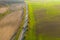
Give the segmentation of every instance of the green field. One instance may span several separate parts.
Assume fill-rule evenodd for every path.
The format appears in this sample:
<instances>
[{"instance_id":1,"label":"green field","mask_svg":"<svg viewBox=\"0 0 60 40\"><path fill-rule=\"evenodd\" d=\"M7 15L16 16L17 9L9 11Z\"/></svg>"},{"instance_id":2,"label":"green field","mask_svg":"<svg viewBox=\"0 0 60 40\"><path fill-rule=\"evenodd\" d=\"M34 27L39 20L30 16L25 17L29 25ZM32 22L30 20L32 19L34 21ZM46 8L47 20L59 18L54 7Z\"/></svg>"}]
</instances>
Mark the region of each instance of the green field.
<instances>
[{"instance_id":1,"label":"green field","mask_svg":"<svg viewBox=\"0 0 60 40\"><path fill-rule=\"evenodd\" d=\"M60 37L56 36L56 33L58 35L60 33L59 30L57 30L58 32L54 32L54 31L57 31L54 28L57 28L58 29L58 28L60 25L59 26L56 24L56 21L58 23L60 22L59 19L60 17L59 16L60 16L60 9L59 9L60 6L59 5L60 5L60 3L59 2L50 2L50 3L29 3L29 24L28 25L29 25L29 30L27 31L25 40L60 40ZM50 24L52 22L55 23L55 24L53 24L53 29L52 30L54 30L52 33L49 30L51 30L51 29L49 29L49 26L52 25L52 24ZM48 24L43 22L48 22ZM48 30L48 33L46 32ZM40 23L42 24L40 25ZM44 30L46 31L44 32ZM44 26L44 25L46 25ZM47 25L49 25L47 26ZM39 27L41 27L39 28ZM42 16L41 15L42 15ZM55 26L54 25L55 25ZM52 27L51 27L52 28ZM38 29L37 28L38 28ZM43 28L44 28L44 29ZM43 30L42 29L43 29ZM36 34L37 33L37 34ZM45 34L44 34L45 33Z\"/></svg>"}]
</instances>

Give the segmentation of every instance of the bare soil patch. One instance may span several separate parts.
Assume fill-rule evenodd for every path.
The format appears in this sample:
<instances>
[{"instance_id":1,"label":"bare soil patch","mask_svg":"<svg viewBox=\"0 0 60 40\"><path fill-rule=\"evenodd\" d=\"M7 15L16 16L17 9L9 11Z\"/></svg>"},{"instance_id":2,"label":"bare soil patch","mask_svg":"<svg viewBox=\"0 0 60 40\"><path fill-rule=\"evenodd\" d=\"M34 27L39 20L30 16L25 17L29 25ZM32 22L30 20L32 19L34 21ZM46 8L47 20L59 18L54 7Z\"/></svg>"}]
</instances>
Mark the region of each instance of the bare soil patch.
<instances>
[{"instance_id":1,"label":"bare soil patch","mask_svg":"<svg viewBox=\"0 0 60 40\"><path fill-rule=\"evenodd\" d=\"M16 11L9 14L4 17L0 22L0 40L10 40L10 39L12 36L16 31L19 27L22 19L22 12L24 11L20 10L18 11Z\"/></svg>"}]
</instances>

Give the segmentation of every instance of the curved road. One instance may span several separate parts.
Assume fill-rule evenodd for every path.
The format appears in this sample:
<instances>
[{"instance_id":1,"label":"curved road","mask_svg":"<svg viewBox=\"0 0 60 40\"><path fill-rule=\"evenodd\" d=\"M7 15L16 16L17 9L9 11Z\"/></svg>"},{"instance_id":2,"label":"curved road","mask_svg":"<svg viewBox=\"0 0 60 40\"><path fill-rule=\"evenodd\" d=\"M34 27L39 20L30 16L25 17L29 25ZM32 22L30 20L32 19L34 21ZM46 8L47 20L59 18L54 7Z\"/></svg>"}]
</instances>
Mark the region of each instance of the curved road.
<instances>
[{"instance_id":1,"label":"curved road","mask_svg":"<svg viewBox=\"0 0 60 40\"><path fill-rule=\"evenodd\" d=\"M28 23L28 4L27 3L25 4L26 8L26 15L25 16L23 28L19 36L18 40L24 40L24 35L27 29Z\"/></svg>"}]
</instances>

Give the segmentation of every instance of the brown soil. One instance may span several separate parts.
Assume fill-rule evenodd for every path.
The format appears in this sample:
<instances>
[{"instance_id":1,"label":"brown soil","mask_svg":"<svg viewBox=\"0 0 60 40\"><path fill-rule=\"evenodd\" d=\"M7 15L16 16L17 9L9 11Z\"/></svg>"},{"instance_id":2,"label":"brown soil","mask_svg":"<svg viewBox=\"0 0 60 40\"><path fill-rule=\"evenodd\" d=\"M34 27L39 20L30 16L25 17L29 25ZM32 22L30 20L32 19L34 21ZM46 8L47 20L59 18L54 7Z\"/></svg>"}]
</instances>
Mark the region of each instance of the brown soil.
<instances>
[{"instance_id":1,"label":"brown soil","mask_svg":"<svg viewBox=\"0 0 60 40\"><path fill-rule=\"evenodd\" d=\"M12 36L16 31L19 27L22 19L22 10L18 10L20 11L11 12L13 13L9 14L3 18L0 22L0 40L10 40L10 39Z\"/></svg>"},{"instance_id":2,"label":"brown soil","mask_svg":"<svg viewBox=\"0 0 60 40\"><path fill-rule=\"evenodd\" d=\"M0 14L1 14L7 11L8 9L8 7L1 7L0 10Z\"/></svg>"}]
</instances>

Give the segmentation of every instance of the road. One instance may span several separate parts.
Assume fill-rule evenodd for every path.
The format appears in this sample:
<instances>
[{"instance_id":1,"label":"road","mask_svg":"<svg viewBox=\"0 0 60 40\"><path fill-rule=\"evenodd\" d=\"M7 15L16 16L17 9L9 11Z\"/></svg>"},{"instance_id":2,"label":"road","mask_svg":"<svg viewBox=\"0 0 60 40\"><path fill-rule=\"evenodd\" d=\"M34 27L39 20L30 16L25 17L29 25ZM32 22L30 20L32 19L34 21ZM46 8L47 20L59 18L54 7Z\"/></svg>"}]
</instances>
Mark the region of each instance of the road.
<instances>
[{"instance_id":1,"label":"road","mask_svg":"<svg viewBox=\"0 0 60 40\"><path fill-rule=\"evenodd\" d=\"M25 6L26 10L26 14L24 18L24 23L22 27L23 27L23 28L19 36L18 40L24 40L25 33L28 28L28 4L26 2Z\"/></svg>"}]
</instances>

